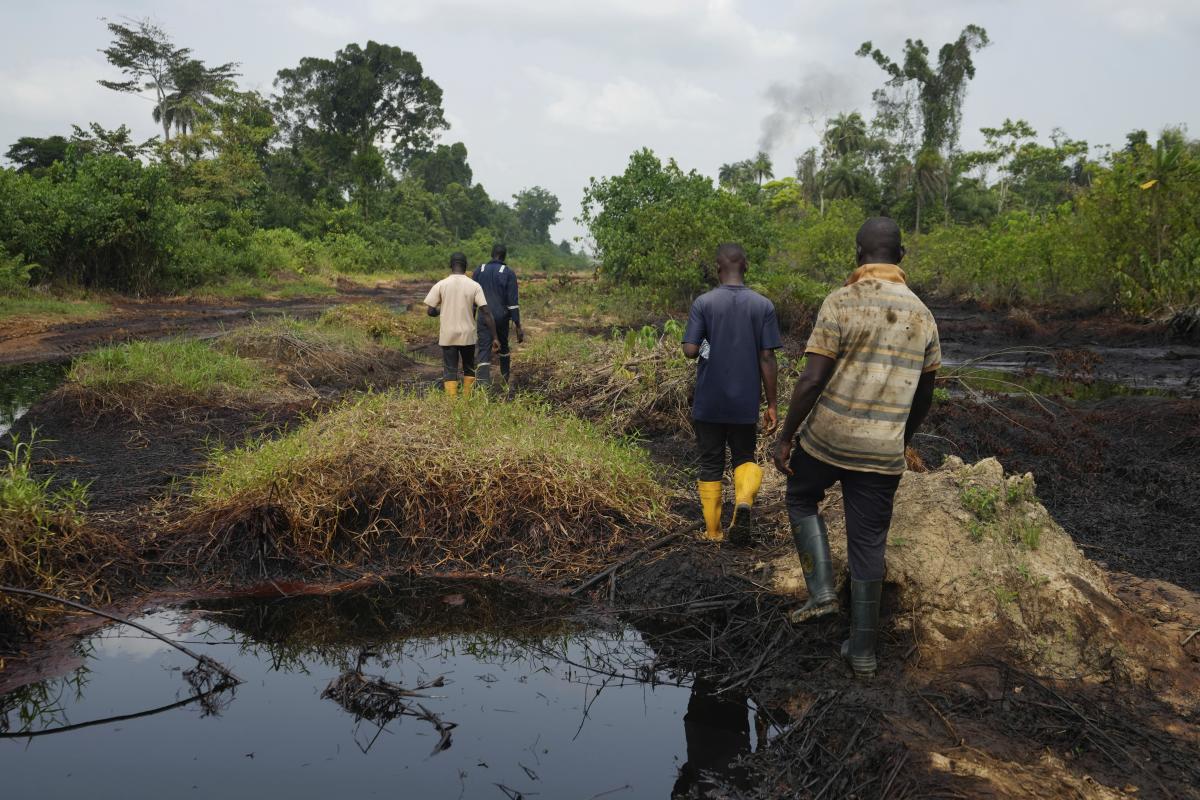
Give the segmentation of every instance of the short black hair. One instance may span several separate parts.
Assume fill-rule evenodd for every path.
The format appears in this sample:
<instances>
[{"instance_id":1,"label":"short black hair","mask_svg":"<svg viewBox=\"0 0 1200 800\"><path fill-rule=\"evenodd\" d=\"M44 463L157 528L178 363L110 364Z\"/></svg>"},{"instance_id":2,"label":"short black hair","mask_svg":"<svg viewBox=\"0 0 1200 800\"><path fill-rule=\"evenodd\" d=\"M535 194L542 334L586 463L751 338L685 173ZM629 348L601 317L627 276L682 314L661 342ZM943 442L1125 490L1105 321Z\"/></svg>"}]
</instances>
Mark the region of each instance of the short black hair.
<instances>
[{"instance_id":1,"label":"short black hair","mask_svg":"<svg viewBox=\"0 0 1200 800\"><path fill-rule=\"evenodd\" d=\"M864 256L869 256L887 263L898 263L903 255L900 228L893 219L886 217L872 217L865 221L856 235L856 243Z\"/></svg>"},{"instance_id":2,"label":"short black hair","mask_svg":"<svg viewBox=\"0 0 1200 800\"><path fill-rule=\"evenodd\" d=\"M727 242L719 245L717 249L717 259L724 260L736 264L746 265L746 254L743 247L739 243Z\"/></svg>"},{"instance_id":3,"label":"short black hair","mask_svg":"<svg viewBox=\"0 0 1200 800\"><path fill-rule=\"evenodd\" d=\"M465 270L468 264L467 259L465 254L461 252L453 252L450 257L450 267L460 266Z\"/></svg>"},{"instance_id":4,"label":"short black hair","mask_svg":"<svg viewBox=\"0 0 1200 800\"><path fill-rule=\"evenodd\" d=\"M506 246L502 243L495 243L492 249L491 257L496 260L502 261L506 258L507 252Z\"/></svg>"}]
</instances>

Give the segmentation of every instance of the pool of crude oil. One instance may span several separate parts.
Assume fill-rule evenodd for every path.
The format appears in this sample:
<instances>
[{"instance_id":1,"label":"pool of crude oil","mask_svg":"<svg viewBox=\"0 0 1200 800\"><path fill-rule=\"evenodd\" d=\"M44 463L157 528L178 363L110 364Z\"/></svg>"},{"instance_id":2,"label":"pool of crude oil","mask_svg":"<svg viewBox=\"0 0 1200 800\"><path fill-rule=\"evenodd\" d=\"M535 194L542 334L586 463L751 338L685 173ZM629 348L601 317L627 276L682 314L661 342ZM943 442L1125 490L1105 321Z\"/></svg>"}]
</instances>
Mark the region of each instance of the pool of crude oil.
<instances>
[{"instance_id":1,"label":"pool of crude oil","mask_svg":"<svg viewBox=\"0 0 1200 800\"><path fill-rule=\"evenodd\" d=\"M744 698L715 697L686 678L659 671L652 639L621 623L598 626L564 605L471 584L442 583L398 586L337 596L215 603L152 612L138 621L231 669L242 682L234 687L188 682L193 659L146 634L122 625L109 626L79 643L80 666L70 674L28 685L0 698L0 770L5 798L88 796L92 798L186 797L253 798L399 797L411 798L667 798L687 793L709 774L741 782L733 762L774 730Z\"/></svg>"},{"instance_id":2,"label":"pool of crude oil","mask_svg":"<svg viewBox=\"0 0 1200 800\"><path fill-rule=\"evenodd\" d=\"M13 366L0 366L0 437L7 433L15 422L21 418L36 401L60 385L70 365L64 362L45 362Z\"/></svg>"}]
</instances>

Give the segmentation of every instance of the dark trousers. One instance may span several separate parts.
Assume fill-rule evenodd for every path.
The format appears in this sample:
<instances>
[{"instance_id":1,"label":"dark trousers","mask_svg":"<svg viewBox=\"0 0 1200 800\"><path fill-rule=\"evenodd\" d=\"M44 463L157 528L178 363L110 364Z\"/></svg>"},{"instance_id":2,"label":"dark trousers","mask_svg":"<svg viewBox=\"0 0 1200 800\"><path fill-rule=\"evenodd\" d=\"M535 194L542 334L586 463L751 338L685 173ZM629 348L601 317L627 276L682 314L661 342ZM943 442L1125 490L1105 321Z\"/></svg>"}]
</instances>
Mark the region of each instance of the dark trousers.
<instances>
[{"instance_id":1,"label":"dark trousers","mask_svg":"<svg viewBox=\"0 0 1200 800\"><path fill-rule=\"evenodd\" d=\"M725 467L726 449L728 446L734 470L742 464L754 461L757 433L756 424L730 424L705 422L694 420L693 424L696 435L699 454L699 481L721 481Z\"/></svg>"},{"instance_id":2,"label":"dark trousers","mask_svg":"<svg viewBox=\"0 0 1200 800\"><path fill-rule=\"evenodd\" d=\"M492 333L481 316L477 322L477 332L478 340L476 348L476 353L478 369L478 379L481 384L490 384L491 373L490 369L492 360ZM497 338L500 342L499 363L502 376L507 380L510 372L509 327L510 321L507 317L500 320L496 320Z\"/></svg>"},{"instance_id":3,"label":"dark trousers","mask_svg":"<svg viewBox=\"0 0 1200 800\"><path fill-rule=\"evenodd\" d=\"M445 381L457 381L459 374L459 365L461 360L462 374L465 378L475 376L475 345L465 345L463 346L442 346L442 350Z\"/></svg>"},{"instance_id":4,"label":"dark trousers","mask_svg":"<svg viewBox=\"0 0 1200 800\"><path fill-rule=\"evenodd\" d=\"M884 559L888 532L892 518L894 497L901 476L854 471L832 466L812 456L797 444L789 464L794 474L788 478L786 496L789 516L793 518L816 515L827 490L836 482L841 481L846 522L848 553L851 578L863 581L882 580L884 573Z\"/></svg>"}]
</instances>

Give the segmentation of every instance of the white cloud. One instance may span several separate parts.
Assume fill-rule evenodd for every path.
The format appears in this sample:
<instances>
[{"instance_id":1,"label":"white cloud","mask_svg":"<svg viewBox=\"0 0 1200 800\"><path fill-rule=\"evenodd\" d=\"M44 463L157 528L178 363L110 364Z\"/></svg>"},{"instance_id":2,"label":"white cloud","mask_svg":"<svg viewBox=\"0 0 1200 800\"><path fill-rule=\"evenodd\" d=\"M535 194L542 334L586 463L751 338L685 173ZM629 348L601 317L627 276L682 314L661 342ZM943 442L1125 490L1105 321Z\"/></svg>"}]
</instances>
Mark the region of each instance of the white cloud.
<instances>
[{"instance_id":1,"label":"white cloud","mask_svg":"<svg viewBox=\"0 0 1200 800\"><path fill-rule=\"evenodd\" d=\"M67 135L70 126L64 123L64 118L82 125L93 120L109 125L115 119L143 116L149 120L151 104L147 99L114 92L98 85L95 80L100 77L121 78L109 65L98 56L94 58L50 58L30 60L6 69L0 64L0 105L7 120L31 127L20 135L41 135L35 127L53 121L56 129L49 132Z\"/></svg>"},{"instance_id":2,"label":"white cloud","mask_svg":"<svg viewBox=\"0 0 1200 800\"><path fill-rule=\"evenodd\" d=\"M379 22L442 25L459 31L485 29L523 39L539 36L570 40L585 46L616 50L632 43L650 56L654 51L698 46L737 52L748 58L784 56L798 51L798 37L784 30L757 25L741 11L741 0L579 0L510 0L501 4L490 0L409 0L404 3L370 0L367 5L368 16Z\"/></svg>"},{"instance_id":3,"label":"white cloud","mask_svg":"<svg viewBox=\"0 0 1200 800\"><path fill-rule=\"evenodd\" d=\"M1080 4L1089 12L1097 14L1118 31L1139 36L1179 33L1183 29L1200 27L1200 4L1193 0L1140 0L1136 3L1125 0L1089 0Z\"/></svg>"},{"instance_id":4,"label":"white cloud","mask_svg":"<svg viewBox=\"0 0 1200 800\"><path fill-rule=\"evenodd\" d=\"M619 77L598 84L530 68L529 73L533 80L545 88L553 97L545 109L545 117L562 126L580 128L597 134L631 130L667 130L698 121L711 112L719 99L713 92L682 80L658 89L627 77Z\"/></svg>"},{"instance_id":5,"label":"white cloud","mask_svg":"<svg viewBox=\"0 0 1200 800\"><path fill-rule=\"evenodd\" d=\"M305 31L316 34L342 38L351 35L355 29L355 25L352 19L334 12L321 9L309 4L303 4L290 7L287 13L290 21L296 26Z\"/></svg>"}]
</instances>

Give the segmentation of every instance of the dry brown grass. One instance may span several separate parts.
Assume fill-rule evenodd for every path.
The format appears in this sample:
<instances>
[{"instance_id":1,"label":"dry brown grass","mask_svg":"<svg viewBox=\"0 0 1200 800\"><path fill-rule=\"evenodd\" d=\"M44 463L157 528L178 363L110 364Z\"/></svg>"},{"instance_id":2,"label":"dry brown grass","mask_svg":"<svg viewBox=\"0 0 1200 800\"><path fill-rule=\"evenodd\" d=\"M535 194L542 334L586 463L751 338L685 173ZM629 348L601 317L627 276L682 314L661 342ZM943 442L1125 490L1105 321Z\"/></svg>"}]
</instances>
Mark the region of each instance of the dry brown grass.
<instances>
[{"instance_id":1,"label":"dry brown grass","mask_svg":"<svg viewBox=\"0 0 1200 800\"><path fill-rule=\"evenodd\" d=\"M696 368L681 355L680 331L673 328L662 334L651 327L618 338L604 339L569 333L553 333L541 336L522 352L522 366L533 374L534 387L557 407L622 433L649 433L690 428L690 400Z\"/></svg>"},{"instance_id":2,"label":"dry brown grass","mask_svg":"<svg viewBox=\"0 0 1200 800\"><path fill-rule=\"evenodd\" d=\"M400 348L392 346L356 328L338 328L327 324L319 325L288 319L279 319L234 329L215 342L217 348L232 355L259 360L287 377L290 382L310 389L315 386L364 386L373 382L383 382L393 373L411 364Z\"/></svg>"},{"instance_id":3,"label":"dry brown grass","mask_svg":"<svg viewBox=\"0 0 1200 800\"><path fill-rule=\"evenodd\" d=\"M194 488L194 508L178 526L171 558L206 569L254 571L275 562L294 568L373 566L416 571L497 575L512 572L537 578L557 578L593 570L645 530L669 521L667 491L657 482L643 450L606 437L589 423L553 413L527 400L502 403L456 401L437 395L421 398L401 393L368 396L322 416L282 438L216 454Z\"/></svg>"}]
</instances>

